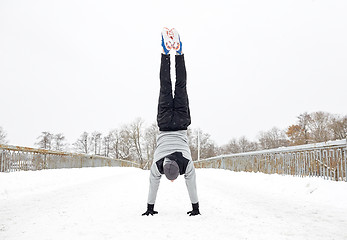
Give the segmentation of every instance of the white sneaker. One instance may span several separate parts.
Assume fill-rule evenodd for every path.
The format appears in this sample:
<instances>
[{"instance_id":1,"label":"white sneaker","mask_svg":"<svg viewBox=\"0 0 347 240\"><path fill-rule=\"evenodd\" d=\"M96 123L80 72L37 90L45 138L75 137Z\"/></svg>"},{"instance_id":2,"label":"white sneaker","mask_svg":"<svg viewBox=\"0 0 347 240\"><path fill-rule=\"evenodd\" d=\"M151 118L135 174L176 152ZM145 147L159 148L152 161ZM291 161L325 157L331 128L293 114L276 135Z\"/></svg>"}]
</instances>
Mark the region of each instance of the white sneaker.
<instances>
[{"instance_id":1,"label":"white sneaker","mask_svg":"<svg viewBox=\"0 0 347 240\"><path fill-rule=\"evenodd\" d=\"M166 55L169 54L170 51L173 47L173 43L174 35L172 31L165 27L164 27L162 31L162 44L163 50Z\"/></svg>"},{"instance_id":2,"label":"white sneaker","mask_svg":"<svg viewBox=\"0 0 347 240\"><path fill-rule=\"evenodd\" d=\"M181 42L179 34L177 30L173 28L173 29L169 30L173 33L173 42L172 49L176 51L176 54L181 55L182 55L182 42Z\"/></svg>"}]
</instances>

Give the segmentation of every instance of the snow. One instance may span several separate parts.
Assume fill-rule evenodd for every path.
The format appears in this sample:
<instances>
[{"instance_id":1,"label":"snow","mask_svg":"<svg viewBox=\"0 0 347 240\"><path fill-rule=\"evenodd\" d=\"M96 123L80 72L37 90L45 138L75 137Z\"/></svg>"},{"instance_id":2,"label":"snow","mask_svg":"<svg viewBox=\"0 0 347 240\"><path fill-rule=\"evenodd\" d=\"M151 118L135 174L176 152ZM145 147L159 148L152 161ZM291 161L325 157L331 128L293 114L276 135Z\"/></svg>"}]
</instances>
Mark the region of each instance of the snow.
<instances>
[{"instance_id":1,"label":"snow","mask_svg":"<svg viewBox=\"0 0 347 240\"><path fill-rule=\"evenodd\" d=\"M187 216L186 212L191 208L183 177L179 177L174 183L162 178L155 207L159 214L154 216L140 216L146 209L149 171L133 168L104 167L100 168L66 169L5 173L0 173L0 239L111 239L259 239L347 239L347 183L329 181L317 178L301 178L289 176L269 175L258 173L238 173L225 170L211 169L197 169L197 182L201 215L192 217Z\"/></svg>"}]
</instances>

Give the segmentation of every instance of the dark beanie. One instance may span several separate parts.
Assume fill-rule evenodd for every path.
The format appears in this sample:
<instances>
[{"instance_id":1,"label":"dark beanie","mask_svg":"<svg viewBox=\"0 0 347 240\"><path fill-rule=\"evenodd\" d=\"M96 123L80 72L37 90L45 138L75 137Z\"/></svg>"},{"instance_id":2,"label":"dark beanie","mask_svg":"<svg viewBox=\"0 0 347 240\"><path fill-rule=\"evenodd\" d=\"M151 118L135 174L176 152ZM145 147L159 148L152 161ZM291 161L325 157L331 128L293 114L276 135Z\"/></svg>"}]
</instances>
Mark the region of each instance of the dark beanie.
<instances>
[{"instance_id":1,"label":"dark beanie","mask_svg":"<svg viewBox=\"0 0 347 240\"><path fill-rule=\"evenodd\" d=\"M179 173L179 168L178 164L174 161L167 158L166 158L164 162L164 163L163 167L165 176L170 180L174 180L178 177Z\"/></svg>"}]
</instances>

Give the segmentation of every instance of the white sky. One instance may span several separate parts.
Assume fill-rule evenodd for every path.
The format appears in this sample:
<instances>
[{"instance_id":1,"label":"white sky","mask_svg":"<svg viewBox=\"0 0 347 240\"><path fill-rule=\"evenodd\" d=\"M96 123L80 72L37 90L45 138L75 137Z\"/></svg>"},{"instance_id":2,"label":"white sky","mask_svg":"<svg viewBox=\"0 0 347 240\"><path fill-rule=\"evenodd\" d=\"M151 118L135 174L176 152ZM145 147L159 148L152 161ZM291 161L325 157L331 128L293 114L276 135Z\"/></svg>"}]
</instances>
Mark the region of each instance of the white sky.
<instances>
[{"instance_id":1,"label":"white sky","mask_svg":"<svg viewBox=\"0 0 347 240\"><path fill-rule=\"evenodd\" d=\"M296 122L296 117L303 112L324 111L343 115L347 114L346 102L347 72L347 0L267 0L161 1L61 0L57 1L33 0L1 0L0 7L0 124L6 131L11 145L33 146L41 132L64 133L69 143L74 143L83 131L99 131L105 134L110 130L131 122L138 117L143 118L147 125L155 122L159 87L160 35L162 27L175 27L181 35L188 73L188 84L192 118L192 128L200 128L220 145L227 143L231 138L244 136L254 141L260 131L266 131L275 126L283 129Z\"/></svg>"}]
</instances>

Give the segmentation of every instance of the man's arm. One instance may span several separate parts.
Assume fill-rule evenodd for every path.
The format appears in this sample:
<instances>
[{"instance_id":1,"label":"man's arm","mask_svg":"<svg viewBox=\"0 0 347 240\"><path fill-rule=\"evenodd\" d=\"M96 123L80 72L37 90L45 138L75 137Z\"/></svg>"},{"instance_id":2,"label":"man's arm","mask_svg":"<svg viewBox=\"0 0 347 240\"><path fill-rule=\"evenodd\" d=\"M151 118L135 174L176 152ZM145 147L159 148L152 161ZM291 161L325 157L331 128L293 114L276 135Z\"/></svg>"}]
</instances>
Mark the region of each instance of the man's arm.
<instances>
[{"instance_id":1,"label":"man's arm","mask_svg":"<svg viewBox=\"0 0 347 240\"><path fill-rule=\"evenodd\" d=\"M148 197L148 199L147 203L150 204L155 204L156 197L160 182L161 176L161 175L155 163L153 163L151 167L149 180L150 182Z\"/></svg>"},{"instance_id":2,"label":"man's arm","mask_svg":"<svg viewBox=\"0 0 347 240\"><path fill-rule=\"evenodd\" d=\"M186 169L186 173L184 175L188 192L192 204L198 202L197 190L196 185L196 179L195 168L193 162L194 161L190 161Z\"/></svg>"},{"instance_id":3,"label":"man's arm","mask_svg":"<svg viewBox=\"0 0 347 240\"><path fill-rule=\"evenodd\" d=\"M142 214L142 216L147 215L145 216L157 214L159 213L156 211L154 211L154 206L159 185L161 177L161 175L157 168L156 164L154 162L151 167L149 181L150 179L149 194L148 192L147 210L146 212Z\"/></svg>"},{"instance_id":4,"label":"man's arm","mask_svg":"<svg viewBox=\"0 0 347 240\"><path fill-rule=\"evenodd\" d=\"M199 208L199 204L198 200L196 184L196 178L195 169L194 165L192 161L190 161L187 167L185 175L187 189L188 189L189 196L191 201L193 210L191 211L189 211L186 213L190 215L188 216L195 216L200 214Z\"/></svg>"}]
</instances>

